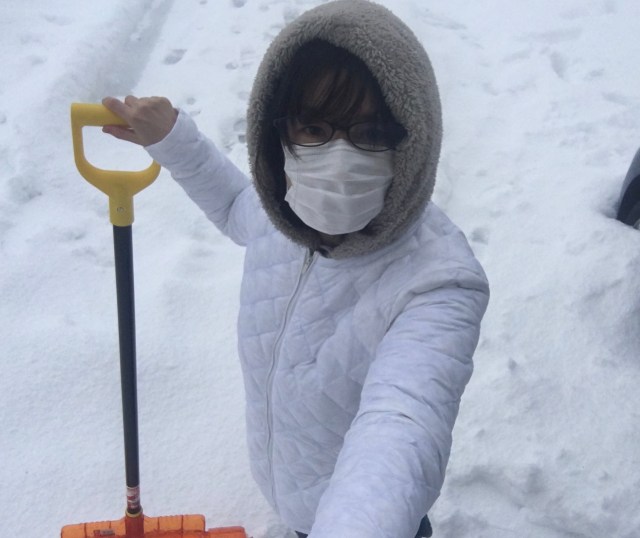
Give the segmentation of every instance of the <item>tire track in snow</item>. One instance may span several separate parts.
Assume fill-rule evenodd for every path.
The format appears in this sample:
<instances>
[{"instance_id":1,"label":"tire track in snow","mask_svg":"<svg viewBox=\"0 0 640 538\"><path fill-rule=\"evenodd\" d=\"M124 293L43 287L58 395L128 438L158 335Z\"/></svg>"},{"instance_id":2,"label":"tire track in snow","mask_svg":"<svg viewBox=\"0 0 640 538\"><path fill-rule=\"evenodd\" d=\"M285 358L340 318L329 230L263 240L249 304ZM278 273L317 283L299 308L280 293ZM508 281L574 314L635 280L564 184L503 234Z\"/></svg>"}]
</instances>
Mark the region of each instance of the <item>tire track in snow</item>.
<instances>
[{"instance_id":1,"label":"tire track in snow","mask_svg":"<svg viewBox=\"0 0 640 538\"><path fill-rule=\"evenodd\" d=\"M75 24L74 30L80 30L58 47L47 51L44 65L55 70L56 75L28 73L12 87L3 88L8 103L23 105L10 108L0 141L0 172L3 176L0 189L0 254L9 262L0 264L0 295L4 298L0 308L2 319L8 320L5 334L15 336L5 342L6 357L17 356L24 360L4 364L4 380L13 380L12 386L0 385L5 396L28 393L30 387L46 378L45 370L38 370L38 375L25 374L24 359L37 362L39 357L48 356L54 360L61 355L58 344L47 343L41 332L33 330L34 312L39 323L60 326L64 332L76 334L75 321L92 301L96 304L108 304L114 291L101 288L97 277L90 297L80 283L82 271L90 264L104 273L112 274L113 258L97 245L109 245L109 226L106 217L106 199L102 193L95 192L79 177L73 162L69 121L70 102L94 100L108 92L126 91L136 83L157 38L172 0L150 0L138 3L119 2L102 22L90 24ZM104 222L104 236L97 241L87 221L87 213L92 213L92 204L99 209ZM52 433L35 424L21 431L27 440ZM49 28L41 23L31 26L34 39ZM125 56L135 54L135 61L130 69ZM49 22L55 26L66 18L53 19ZM29 446L29 441L15 446Z\"/></svg>"},{"instance_id":2,"label":"tire track in snow","mask_svg":"<svg viewBox=\"0 0 640 538\"><path fill-rule=\"evenodd\" d=\"M41 62L56 70L55 76L45 78L41 83L36 72L5 91L8 102L23 101L11 96L26 92L29 97L21 110L13 110L3 123L9 123L3 130L6 137L0 162L6 179L0 198L2 217L0 224L0 248L4 247L6 238L12 228L21 224L25 211L32 201L49 192L57 194L45 203L72 203L76 192L83 192L81 182L69 180L77 175L72 163L72 150L70 146L69 107L72 101L93 102L108 94L122 95L129 92L137 84L164 24L168 12L174 0L148 0L140 3L124 2L114 8L110 18L87 26L82 36L68 40L61 56L54 57L51 50L44 52ZM60 160L56 157L61 153L68 153L67 167L59 168ZM67 24L65 17L47 18L51 25ZM40 222L32 224L34 229L45 224ZM41 103L34 107L29 107L34 101ZM60 202L56 197L61 197L68 202Z\"/></svg>"}]
</instances>

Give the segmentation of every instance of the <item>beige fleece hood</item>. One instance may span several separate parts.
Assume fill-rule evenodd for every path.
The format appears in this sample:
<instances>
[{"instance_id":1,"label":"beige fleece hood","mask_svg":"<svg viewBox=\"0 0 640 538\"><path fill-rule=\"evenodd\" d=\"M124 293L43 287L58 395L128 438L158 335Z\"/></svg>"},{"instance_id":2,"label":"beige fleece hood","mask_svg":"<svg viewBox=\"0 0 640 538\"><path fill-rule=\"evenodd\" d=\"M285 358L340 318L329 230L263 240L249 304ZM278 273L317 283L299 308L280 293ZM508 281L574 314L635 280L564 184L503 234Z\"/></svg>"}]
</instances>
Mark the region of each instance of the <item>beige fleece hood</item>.
<instances>
[{"instance_id":1,"label":"beige fleece hood","mask_svg":"<svg viewBox=\"0 0 640 538\"><path fill-rule=\"evenodd\" d=\"M378 82L386 103L395 117L407 129L408 135L396 151L393 182L387 192L383 210L361 231L348 234L342 243L331 251L330 258L344 258L369 253L388 245L401 235L422 213L433 192L442 136L441 108L435 77L426 51L411 30L387 8L367 0L336 0L307 11L282 30L269 47L258 70L251 94L247 117L247 141L253 180L262 203L274 225L294 241L312 249L320 248L321 242L318 233L310 228L290 221L282 209L284 201L276 185L280 180L273 172L273 156L264 150L266 130L274 128L267 120L279 80L297 49L309 40L320 39L343 48L363 60Z\"/></svg>"}]
</instances>

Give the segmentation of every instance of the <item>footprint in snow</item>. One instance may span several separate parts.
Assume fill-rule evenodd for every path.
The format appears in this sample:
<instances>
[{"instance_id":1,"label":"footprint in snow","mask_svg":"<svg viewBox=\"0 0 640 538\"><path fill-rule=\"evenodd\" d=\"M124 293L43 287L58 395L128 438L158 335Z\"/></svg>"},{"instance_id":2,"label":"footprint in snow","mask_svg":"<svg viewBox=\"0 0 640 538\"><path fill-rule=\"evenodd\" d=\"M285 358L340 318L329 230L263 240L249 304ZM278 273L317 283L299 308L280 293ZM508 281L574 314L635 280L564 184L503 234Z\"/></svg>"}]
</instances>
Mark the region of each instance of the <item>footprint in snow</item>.
<instances>
[{"instance_id":1,"label":"footprint in snow","mask_svg":"<svg viewBox=\"0 0 640 538\"><path fill-rule=\"evenodd\" d=\"M201 113L201 109L194 106L197 102L197 99L193 97L190 97L185 100L185 108L189 114L190 116L194 117L200 114Z\"/></svg>"},{"instance_id":2,"label":"footprint in snow","mask_svg":"<svg viewBox=\"0 0 640 538\"><path fill-rule=\"evenodd\" d=\"M634 106L635 101L627 96L616 92L602 92L602 97L606 100L612 103L628 107Z\"/></svg>"},{"instance_id":3,"label":"footprint in snow","mask_svg":"<svg viewBox=\"0 0 640 538\"><path fill-rule=\"evenodd\" d=\"M503 59L503 63L509 63L529 60L531 57L532 47L528 47L523 49L517 50L507 55Z\"/></svg>"},{"instance_id":4,"label":"footprint in snow","mask_svg":"<svg viewBox=\"0 0 640 538\"><path fill-rule=\"evenodd\" d=\"M40 183L32 177L21 175L12 176L8 181L10 199L17 204L25 204L42 195L42 191L40 187Z\"/></svg>"},{"instance_id":5,"label":"footprint in snow","mask_svg":"<svg viewBox=\"0 0 640 538\"><path fill-rule=\"evenodd\" d=\"M168 53L164 58L163 63L167 65L172 65L177 63L182 60L183 57L186 52L186 49L174 49Z\"/></svg>"},{"instance_id":6,"label":"footprint in snow","mask_svg":"<svg viewBox=\"0 0 640 538\"><path fill-rule=\"evenodd\" d=\"M60 16L53 14L45 14L43 17L46 21L55 25L62 26L67 26L73 23L73 19L66 17Z\"/></svg>"},{"instance_id":7,"label":"footprint in snow","mask_svg":"<svg viewBox=\"0 0 640 538\"><path fill-rule=\"evenodd\" d=\"M532 32L524 36L521 40L526 41L541 43L549 45L563 43L576 40L582 35L583 31L581 28L566 28L564 29L554 30L543 32Z\"/></svg>"},{"instance_id":8,"label":"footprint in snow","mask_svg":"<svg viewBox=\"0 0 640 538\"><path fill-rule=\"evenodd\" d=\"M246 119L239 119L234 122L233 126L233 130L236 135L239 142L244 144L246 141Z\"/></svg>"},{"instance_id":9,"label":"footprint in snow","mask_svg":"<svg viewBox=\"0 0 640 538\"><path fill-rule=\"evenodd\" d=\"M31 66L35 66L44 64L46 62L46 58L42 56L36 55L29 55L27 58L31 65Z\"/></svg>"},{"instance_id":10,"label":"footprint in snow","mask_svg":"<svg viewBox=\"0 0 640 538\"><path fill-rule=\"evenodd\" d=\"M450 18L437 14L433 12L429 9L425 8L422 15L429 25L434 27L457 31L465 30L468 28L464 25Z\"/></svg>"},{"instance_id":11,"label":"footprint in snow","mask_svg":"<svg viewBox=\"0 0 640 538\"><path fill-rule=\"evenodd\" d=\"M566 78L568 63L565 56L557 52L553 52L550 56L551 67L558 77L564 80Z\"/></svg>"},{"instance_id":12,"label":"footprint in snow","mask_svg":"<svg viewBox=\"0 0 640 538\"><path fill-rule=\"evenodd\" d=\"M602 68L597 68L599 69L594 69L588 72L584 77L585 80L595 80L602 79L605 74L605 70Z\"/></svg>"},{"instance_id":13,"label":"footprint in snow","mask_svg":"<svg viewBox=\"0 0 640 538\"><path fill-rule=\"evenodd\" d=\"M470 236L470 239L472 242L484 245L488 244L489 240L489 233L487 229L483 227L480 227L473 230Z\"/></svg>"}]
</instances>

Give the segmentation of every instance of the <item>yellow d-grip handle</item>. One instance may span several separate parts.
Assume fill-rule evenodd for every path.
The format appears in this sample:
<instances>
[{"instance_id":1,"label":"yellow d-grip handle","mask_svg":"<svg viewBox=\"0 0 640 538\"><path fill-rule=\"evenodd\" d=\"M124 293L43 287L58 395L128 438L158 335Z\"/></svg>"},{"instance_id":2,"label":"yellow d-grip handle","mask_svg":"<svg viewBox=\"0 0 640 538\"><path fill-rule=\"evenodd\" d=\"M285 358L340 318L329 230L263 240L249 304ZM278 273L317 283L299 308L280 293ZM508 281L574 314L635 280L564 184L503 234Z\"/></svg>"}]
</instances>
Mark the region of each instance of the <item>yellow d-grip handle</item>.
<instances>
[{"instance_id":1,"label":"yellow d-grip handle","mask_svg":"<svg viewBox=\"0 0 640 538\"><path fill-rule=\"evenodd\" d=\"M110 220L114 226L127 226L132 224L134 220L133 205L133 196L151 184L157 177L161 168L154 160L148 168L140 171L126 171L106 170L95 167L88 162L84 154L82 128L86 126L126 125L125 121L100 104L72 103L71 108L71 122L75 161L78 171L87 181L109 196Z\"/></svg>"}]
</instances>

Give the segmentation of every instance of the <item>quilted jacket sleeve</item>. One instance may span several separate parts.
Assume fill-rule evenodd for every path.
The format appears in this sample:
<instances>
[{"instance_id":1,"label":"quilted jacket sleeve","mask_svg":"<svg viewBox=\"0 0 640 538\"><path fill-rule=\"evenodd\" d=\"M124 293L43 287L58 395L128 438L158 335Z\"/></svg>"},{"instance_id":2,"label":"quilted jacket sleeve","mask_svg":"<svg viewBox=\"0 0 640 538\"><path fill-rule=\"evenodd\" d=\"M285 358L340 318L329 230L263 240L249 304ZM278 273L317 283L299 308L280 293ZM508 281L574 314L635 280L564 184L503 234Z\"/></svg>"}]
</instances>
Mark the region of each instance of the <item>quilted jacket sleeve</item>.
<instances>
[{"instance_id":1,"label":"quilted jacket sleeve","mask_svg":"<svg viewBox=\"0 0 640 538\"><path fill-rule=\"evenodd\" d=\"M211 141L201 134L190 116L181 110L172 131L161 141L145 148L152 158L169 170L172 176L218 228L235 242L243 246L247 243L250 233L249 225L256 220L255 215L261 213L260 209L248 207L252 205L258 206L254 191L247 177L225 156L216 147ZM254 215L253 219L249 220L248 215Z\"/></svg>"},{"instance_id":2,"label":"quilted jacket sleeve","mask_svg":"<svg viewBox=\"0 0 640 538\"><path fill-rule=\"evenodd\" d=\"M365 381L359 411L348 432L329 486L321 499L310 538L414 538L421 519L439 496L452 443L451 436L461 396L473 370L472 357L479 338L480 322L488 303L488 284L480 268L470 271L462 270L457 274L442 275L443 286L424 291L413 291L380 344Z\"/></svg>"}]
</instances>

